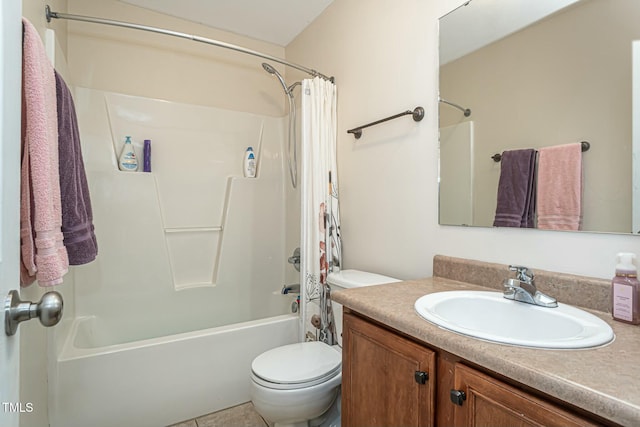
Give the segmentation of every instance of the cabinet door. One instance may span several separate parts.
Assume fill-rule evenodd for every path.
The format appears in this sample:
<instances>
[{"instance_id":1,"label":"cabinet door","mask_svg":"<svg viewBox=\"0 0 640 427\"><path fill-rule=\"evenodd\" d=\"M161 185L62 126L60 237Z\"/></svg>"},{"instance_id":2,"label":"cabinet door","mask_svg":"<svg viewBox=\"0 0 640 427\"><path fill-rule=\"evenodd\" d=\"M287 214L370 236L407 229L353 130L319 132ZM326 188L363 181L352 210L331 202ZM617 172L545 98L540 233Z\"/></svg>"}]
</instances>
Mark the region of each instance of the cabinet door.
<instances>
[{"instance_id":1,"label":"cabinet door","mask_svg":"<svg viewBox=\"0 0 640 427\"><path fill-rule=\"evenodd\" d=\"M462 427L480 426L495 427L561 426L566 427L586 427L599 425L576 415L559 406L536 397L524 391L461 364L456 364L455 371L455 389L464 392L466 399L454 410L454 420L455 426Z\"/></svg>"},{"instance_id":2,"label":"cabinet door","mask_svg":"<svg viewBox=\"0 0 640 427\"><path fill-rule=\"evenodd\" d=\"M342 426L347 427L355 427L432 426L434 421L435 371L435 353L432 351L394 333L344 312L343 338Z\"/></svg>"}]
</instances>

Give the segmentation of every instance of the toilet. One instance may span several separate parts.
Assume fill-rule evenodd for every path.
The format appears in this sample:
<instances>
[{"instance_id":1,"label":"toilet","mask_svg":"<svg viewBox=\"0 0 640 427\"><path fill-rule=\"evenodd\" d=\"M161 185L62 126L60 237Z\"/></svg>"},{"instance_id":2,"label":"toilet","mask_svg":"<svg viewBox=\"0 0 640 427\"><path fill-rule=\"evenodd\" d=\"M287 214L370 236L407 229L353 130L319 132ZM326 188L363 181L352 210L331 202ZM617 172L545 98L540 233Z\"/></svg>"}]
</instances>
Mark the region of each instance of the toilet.
<instances>
[{"instance_id":1,"label":"toilet","mask_svg":"<svg viewBox=\"0 0 640 427\"><path fill-rule=\"evenodd\" d=\"M342 306L332 301L338 339L338 345L330 346L322 342L315 341L291 344L269 350L256 357L252 362L250 391L253 404L257 412L276 427L340 427L340 388L341 382ZM332 291L351 288L398 282L398 279L373 273L354 270L343 270L335 273L330 273L327 279Z\"/></svg>"}]
</instances>

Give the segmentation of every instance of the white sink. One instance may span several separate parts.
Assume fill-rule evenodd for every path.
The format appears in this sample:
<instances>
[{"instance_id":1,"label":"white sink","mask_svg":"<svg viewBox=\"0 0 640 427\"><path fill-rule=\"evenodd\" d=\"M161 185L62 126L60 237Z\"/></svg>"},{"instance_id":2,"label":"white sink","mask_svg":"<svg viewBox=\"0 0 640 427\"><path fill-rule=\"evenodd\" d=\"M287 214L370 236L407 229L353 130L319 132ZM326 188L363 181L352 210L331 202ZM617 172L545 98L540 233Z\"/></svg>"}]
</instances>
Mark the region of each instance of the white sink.
<instances>
[{"instance_id":1,"label":"white sink","mask_svg":"<svg viewBox=\"0 0 640 427\"><path fill-rule=\"evenodd\" d=\"M471 291L449 291L429 294L418 299L415 303L415 309L421 317L443 328L469 336L485 340L520 346L555 349L574 349L600 346L610 342L615 338L611 327L601 319L583 310L560 303L554 308L548 308L506 299L501 292Z\"/></svg>"}]
</instances>

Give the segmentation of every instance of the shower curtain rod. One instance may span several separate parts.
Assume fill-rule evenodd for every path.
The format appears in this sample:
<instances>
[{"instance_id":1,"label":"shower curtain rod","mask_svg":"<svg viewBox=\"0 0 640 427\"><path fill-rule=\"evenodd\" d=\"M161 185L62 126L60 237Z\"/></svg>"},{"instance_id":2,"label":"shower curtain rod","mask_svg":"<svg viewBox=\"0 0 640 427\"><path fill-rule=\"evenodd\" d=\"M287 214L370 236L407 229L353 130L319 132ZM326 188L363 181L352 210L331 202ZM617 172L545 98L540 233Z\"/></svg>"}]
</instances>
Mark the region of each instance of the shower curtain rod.
<instances>
[{"instance_id":1,"label":"shower curtain rod","mask_svg":"<svg viewBox=\"0 0 640 427\"><path fill-rule=\"evenodd\" d=\"M462 111L463 112L465 117L469 117L471 114L471 110L467 108L465 108L459 105L441 98L439 98L439 102L441 102L452 106Z\"/></svg>"},{"instance_id":2,"label":"shower curtain rod","mask_svg":"<svg viewBox=\"0 0 640 427\"><path fill-rule=\"evenodd\" d=\"M198 36L154 27L119 21L86 16L76 15L52 11L49 5L46 5L45 12L47 22L51 22L51 19L63 19L102 24L157 33L158 33L212 45L255 56L285 65L307 73L314 77L318 76L326 80L334 81L334 77L329 77L317 71L285 60L280 58L225 42Z\"/></svg>"}]
</instances>

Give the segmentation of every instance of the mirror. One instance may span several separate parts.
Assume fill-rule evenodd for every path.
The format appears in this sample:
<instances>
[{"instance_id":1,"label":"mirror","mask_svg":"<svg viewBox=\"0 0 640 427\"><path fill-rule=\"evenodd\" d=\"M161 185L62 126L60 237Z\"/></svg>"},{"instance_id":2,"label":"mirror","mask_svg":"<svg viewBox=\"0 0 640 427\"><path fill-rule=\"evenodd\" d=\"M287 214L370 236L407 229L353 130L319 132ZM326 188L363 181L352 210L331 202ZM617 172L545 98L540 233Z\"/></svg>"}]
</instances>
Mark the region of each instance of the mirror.
<instances>
[{"instance_id":1,"label":"mirror","mask_svg":"<svg viewBox=\"0 0 640 427\"><path fill-rule=\"evenodd\" d=\"M590 149L582 154L582 231L621 233L636 233L640 231L640 209L632 203L640 204L640 176L632 164L640 152L640 107L640 45L640 2L632 0L473 0L440 19L440 193L439 198L440 224L493 227L501 165L493 156L510 150L548 147L586 141L590 143Z\"/></svg>"}]
</instances>

